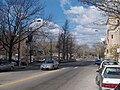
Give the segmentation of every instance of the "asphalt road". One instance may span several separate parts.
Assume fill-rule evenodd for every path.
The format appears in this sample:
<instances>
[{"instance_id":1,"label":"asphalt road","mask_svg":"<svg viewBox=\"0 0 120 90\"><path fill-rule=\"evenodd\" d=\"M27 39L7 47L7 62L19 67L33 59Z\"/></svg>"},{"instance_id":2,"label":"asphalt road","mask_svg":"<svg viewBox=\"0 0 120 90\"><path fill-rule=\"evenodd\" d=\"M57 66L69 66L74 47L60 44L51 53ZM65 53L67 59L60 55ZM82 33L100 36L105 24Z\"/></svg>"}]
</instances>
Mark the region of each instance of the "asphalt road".
<instances>
[{"instance_id":1,"label":"asphalt road","mask_svg":"<svg viewBox=\"0 0 120 90\"><path fill-rule=\"evenodd\" d=\"M95 79L97 66L96 65L95 66L93 61L77 61L79 62L63 63L62 62L60 69L54 70L50 70L42 71L38 69L34 70L21 71L7 72L1 72L0 75L0 90L98 90L98 88L96 84L95 83Z\"/></svg>"}]
</instances>

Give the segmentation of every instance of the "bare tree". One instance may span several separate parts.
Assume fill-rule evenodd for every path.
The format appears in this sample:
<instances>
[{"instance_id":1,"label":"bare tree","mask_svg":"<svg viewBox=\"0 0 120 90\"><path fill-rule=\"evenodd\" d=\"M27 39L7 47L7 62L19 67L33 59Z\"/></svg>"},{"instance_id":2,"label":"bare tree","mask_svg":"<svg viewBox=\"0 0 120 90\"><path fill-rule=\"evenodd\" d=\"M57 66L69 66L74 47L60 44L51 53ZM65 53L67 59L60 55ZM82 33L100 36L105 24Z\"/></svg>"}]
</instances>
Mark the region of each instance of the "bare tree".
<instances>
[{"instance_id":1,"label":"bare tree","mask_svg":"<svg viewBox=\"0 0 120 90\"><path fill-rule=\"evenodd\" d=\"M43 55L50 56L52 59L53 53L54 50L55 52L55 48L53 47L55 43L54 42L56 39L55 40L56 36L55 34L51 32L51 30L56 28L56 27L54 23L50 21L46 21L46 23L47 25L43 27L41 27L43 28L39 30L33 34L34 38L33 39L34 44L31 46L33 46L33 50L35 46L36 50L41 50ZM38 23L34 23L37 24L34 26L39 26L39 24ZM40 57L40 55L37 56ZM42 19L37 19L40 20Z\"/></svg>"},{"instance_id":2,"label":"bare tree","mask_svg":"<svg viewBox=\"0 0 120 90\"><path fill-rule=\"evenodd\" d=\"M94 50L96 53L98 58L104 58L105 46L105 44L101 42L98 42L93 45Z\"/></svg>"},{"instance_id":3,"label":"bare tree","mask_svg":"<svg viewBox=\"0 0 120 90\"><path fill-rule=\"evenodd\" d=\"M90 49L88 45L86 44L82 44L80 45L76 45L76 49L75 50L78 57L82 58L86 58L89 54Z\"/></svg>"},{"instance_id":4,"label":"bare tree","mask_svg":"<svg viewBox=\"0 0 120 90\"><path fill-rule=\"evenodd\" d=\"M62 54L62 58L63 60L67 60L67 61L71 58L74 51L73 48L74 50L73 46L74 48L74 38L73 38L71 33L69 31L69 24L68 20L66 20L62 28L63 30L63 31L60 35L59 34L57 47L58 51L58 56L60 57L61 53ZM60 59L60 58L59 57L59 59Z\"/></svg>"},{"instance_id":5,"label":"bare tree","mask_svg":"<svg viewBox=\"0 0 120 90\"><path fill-rule=\"evenodd\" d=\"M105 12L109 15L111 16L112 15L117 17L120 18L120 0L77 0L80 2L90 5L92 5Z\"/></svg>"},{"instance_id":6,"label":"bare tree","mask_svg":"<svg viewBox=\"0 0 120 90\"><path fill-rule=\"evenodd\" d=\"M119 19L116 26L116 29L118 25L119 27L120 23L119 21L120 19L120 0L78 0L78 1L88 5L92 5L96 7L100 10L106 13L106 15L115 17L115 19Z\"/></svg>"},{"instance_id":7,"label":"bare tree","mask_svg":"<svg viewBox=\"0 0 120 90\"><path fill-rule=\"evenodd\" d=\"M30 32L29 27L29 26L35 18L40 17L40 15L43 15L44 5L45 4L40 3L40 0L1 0L5 2L1 2L0 5L1 3L0 8L0 34L1 32L0 37L0 43L7 52L8 52L9 56L9 60L13 59L12 58L12 55L14 46L22 41L28 37L28 35L30 35L37 30L44 26L45 23L43 22L41 25Z\"/></svg>"}]
</instances>

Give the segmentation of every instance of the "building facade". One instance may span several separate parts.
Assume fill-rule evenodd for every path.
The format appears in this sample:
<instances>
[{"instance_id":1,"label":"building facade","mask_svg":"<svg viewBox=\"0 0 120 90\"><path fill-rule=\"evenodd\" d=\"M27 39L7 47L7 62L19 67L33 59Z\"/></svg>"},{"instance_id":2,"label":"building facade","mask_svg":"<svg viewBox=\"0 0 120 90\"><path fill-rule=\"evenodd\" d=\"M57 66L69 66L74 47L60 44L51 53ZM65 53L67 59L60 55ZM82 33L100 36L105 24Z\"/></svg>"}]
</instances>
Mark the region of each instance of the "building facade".
<instances>
[{"instance_id":1,"label":"building facade","mask_svg":"<svg viewBox=\"0 0 120 90\"><path fill-rule=\"evenodd\" d=\"M111 17L113 16L109 17L106 24L107 24L106 37L106 41L107 47L106 45L106 50L105 54L106 58L109 58L116 59L116 55L118 58L117 54L118 56L117 51L117 50L120 46L120 19L119 19L115 17Z\"/></svg>"}]
</instances>

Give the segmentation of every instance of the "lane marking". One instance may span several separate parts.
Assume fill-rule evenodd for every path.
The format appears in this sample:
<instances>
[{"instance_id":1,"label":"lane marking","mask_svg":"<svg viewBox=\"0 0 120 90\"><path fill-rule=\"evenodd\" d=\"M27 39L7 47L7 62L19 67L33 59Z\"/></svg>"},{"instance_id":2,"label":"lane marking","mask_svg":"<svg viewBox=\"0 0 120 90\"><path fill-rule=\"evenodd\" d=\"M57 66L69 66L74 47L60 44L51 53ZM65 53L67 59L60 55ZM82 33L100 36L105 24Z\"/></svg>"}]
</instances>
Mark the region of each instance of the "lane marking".
<instances>
[{"instance_id":1,"label":"lane marking","mask_svg":"<svg viewBox=\"0 0 120 90\"><path fill-rule=\"evenodd\" d=\"M39 74L29 77L18 80L10 82L4 84L0 84L0 87L4 87L10 85L16 84L21 82L29 80L42 76L55 72L60 71L58 70L54 70L56 71L51 71Z\"/></svg>"},{"instance_id":2,"label":"lane marking","mask_svg":"<svg viewBox=\"0 0 120 90\"><path fill-rule=\"evenodd\" d=\"M74 69L77 69L79 67L74 67Z\"/></svg>"}]
</instances>

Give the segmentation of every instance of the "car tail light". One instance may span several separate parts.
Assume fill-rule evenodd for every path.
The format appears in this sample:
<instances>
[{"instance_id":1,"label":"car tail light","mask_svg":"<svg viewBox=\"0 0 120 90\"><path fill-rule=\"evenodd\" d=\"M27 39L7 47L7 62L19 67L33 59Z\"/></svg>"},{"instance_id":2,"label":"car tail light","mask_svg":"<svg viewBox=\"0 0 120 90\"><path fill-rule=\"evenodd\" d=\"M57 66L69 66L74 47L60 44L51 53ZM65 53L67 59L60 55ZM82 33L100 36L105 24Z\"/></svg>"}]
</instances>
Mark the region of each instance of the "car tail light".
<instances>
[{"instance_id":1,"label":"car tail light","mask_svg":"<svg viewBox=\"0 0 120 90\"><path fill-rule=\"evenodd\" d=\"M112 84L102 83L102 87L113 88L117 87L117 84Z\"/></svg>"}]
</instances>

